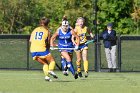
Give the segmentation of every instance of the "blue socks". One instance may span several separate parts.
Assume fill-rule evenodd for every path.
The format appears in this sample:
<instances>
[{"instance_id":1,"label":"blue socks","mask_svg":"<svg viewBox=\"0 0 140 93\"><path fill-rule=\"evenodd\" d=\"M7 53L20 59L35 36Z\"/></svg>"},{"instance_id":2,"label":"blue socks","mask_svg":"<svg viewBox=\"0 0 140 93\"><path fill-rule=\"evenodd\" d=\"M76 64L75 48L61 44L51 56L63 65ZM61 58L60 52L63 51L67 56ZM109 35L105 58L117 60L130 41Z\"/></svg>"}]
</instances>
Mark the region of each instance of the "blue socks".
<instances>
[{"instance_id":1,"label":"blue socks","mask_svg":"<svg viewBox=\"0 0 140 93\"><path fill-rule=\"evenodd\" d=\"M70 70L72 74L75 75L75 70L73 65L72 62L68 62L64 59L66 58L61 58L61 60L62 70L65 71L66 71L68 66L69 70L69 72Z\"/></svg>"},{"instance_id":2,"label":"blue socks","mask_svg":"<svg viewBox=\"0 0 140 93\"><path fill-rule=\"evenodd\" d=\"M61 58L61 61L62 69L64 72L67 68L67 63L65 59L66 58Z\"/></svg>"},{"instance_id":3,"label":"blue socks","mask_svg":"<svg viewBox=\"0 0 140 93\"><path fill-rule=\"evenodd\" d=\"M72 62L67 62L67 66L73 75L75 75L75 70L73 66Z\"/></svg>"}]
</instances>

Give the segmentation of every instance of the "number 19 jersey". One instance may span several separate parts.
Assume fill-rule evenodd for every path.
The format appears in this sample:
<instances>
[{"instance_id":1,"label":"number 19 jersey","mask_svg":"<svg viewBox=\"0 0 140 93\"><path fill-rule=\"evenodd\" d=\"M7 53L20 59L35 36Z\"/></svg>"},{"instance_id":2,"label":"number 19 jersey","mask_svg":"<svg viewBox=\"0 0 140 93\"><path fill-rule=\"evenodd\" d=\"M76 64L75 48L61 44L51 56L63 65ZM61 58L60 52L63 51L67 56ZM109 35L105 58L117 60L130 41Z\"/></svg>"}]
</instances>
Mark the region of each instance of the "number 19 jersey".
<instances>
[{"instance_id":1,"label":"number 19 jersey","mask_svg":"<svg viewBox=\"0 0 140 93\"><path fill-rule=\"evenodd\" d=\"M48 37L48 30L46 28L42 27L38 27L34 29L31 35L30 39L31 43L30 50L32 52L42 52L46 51L46 43L45 42Z\"/></svg>"}]
</instances>

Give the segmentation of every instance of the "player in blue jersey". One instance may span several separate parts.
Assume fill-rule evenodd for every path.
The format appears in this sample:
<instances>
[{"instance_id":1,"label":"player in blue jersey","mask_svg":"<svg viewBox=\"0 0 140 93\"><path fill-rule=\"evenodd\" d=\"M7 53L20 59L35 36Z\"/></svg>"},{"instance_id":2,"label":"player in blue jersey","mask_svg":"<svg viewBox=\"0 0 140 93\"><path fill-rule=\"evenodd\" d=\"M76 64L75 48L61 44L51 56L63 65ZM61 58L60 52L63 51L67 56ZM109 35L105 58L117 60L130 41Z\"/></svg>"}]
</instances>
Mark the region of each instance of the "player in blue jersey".
<instances>
[{"instance_id":1,"label":"player in blue jersey","mask_svg":"<svg viewBox=\"0 0 140 93\"><path fill-rule=\"evenodd\" d=\"M62 26L58 28L56 32L55 32L51 38L50 45L52 47L54 46L54 42L57 36L58 36L58 47L61 48L74 48L73 43L72 41L75 41L73 40L72 39L72 35L79 41L79 37L77 36L73 30L69 25L68 21L67 20L63 20L62 22ZM68 68L70 70L76 80L78 78L78 74L76 73L72 63L72 55L71 55L73 51L74 50L64 49L59 49L59 50L61 54L64 58L65 59L63 63L62 62L62 66L64 70ZM79 42L74 42L76 45L75 49L78 49L79 43Z\"/></svg>"},{"instance_id":2,"label":"player in blue jersey","mask_svg":"<svg viewBox=\"0 0 140 93\"><path fill-rule=\"evenodd\" d=\"M61 59L61 64L63 72L64 75L67 76L68 76L68 68L64 66L66 66L66 60L60 53ZM68 21L67 16L65 14L62 19L62 21ZM69 52L69 54L72 60L73 53L71 52ZM70 26L69 24L70 29L74 29ZM61 22L60 27L62 24Z\"/></svg>"}]
</instances>

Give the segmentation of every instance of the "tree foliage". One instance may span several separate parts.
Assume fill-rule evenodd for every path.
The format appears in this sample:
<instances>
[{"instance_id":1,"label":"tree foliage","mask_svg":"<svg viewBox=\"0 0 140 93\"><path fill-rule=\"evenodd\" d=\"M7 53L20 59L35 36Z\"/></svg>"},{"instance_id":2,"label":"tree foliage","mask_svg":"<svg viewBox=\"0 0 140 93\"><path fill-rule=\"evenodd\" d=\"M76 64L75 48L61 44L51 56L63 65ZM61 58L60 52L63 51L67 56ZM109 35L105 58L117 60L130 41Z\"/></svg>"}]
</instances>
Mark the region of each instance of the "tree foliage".
<instances>
[{"instance_id":1,"label":"tree foliage","mask_svg":"<svg viewBox=\"0 0 140 93\"><path fill-rule=\"evenodd\" d=\"M134 27L136 28L135 32L136 34L140 34L140 30L139 32L140 28L139 30L140 26L140 2L137 1L139 0L134 0L133 3L133 13L132 11L131 16L134 21Z\"/></svg>"},{"instance_id":2,"label":"tree foliage","mask_svg":"<svg viewBox=\"0 0 140 93\"><path fill-rule=\"evenodd\" d=\"M101 24L102 22L104 26L109 22L110 22L114 23L115 27L115 29L119 32L117 33L123 34L127 34L131 33L132 30L133 32L133 22L131 18L130 14L132 11L132 7L131 9L132 3L131 5L132 1L133 0L99 0L98 5L99 6L98 9L99 7L98 13L98 17L101 22Z\"/></svg>"},{"instance_id":3,"label":"tree foliage","mask_svg":"<svg viewBox=\"0 0 140 93\"><path fill-rule=\"evenodd\" d=\"M84 17L86 20L86 25L90 27L91 28L94 26L92 22L95 18L95 10L94 12L95 4L95 0L0 0L0 33L3 34L30 34L35 27L38 26L38 22L40 18L44 16L48 17L51 21L49 26L52 31L54 31L59 27L61 22L64 15L68 16L68 19L70 23L74 28L76 20L79 17ZM97 20L99 21L98 28L100 32L105 28L107 23L112 22L114 23L114 26L117 32L121 34L140 34L139 32L140 22L140 4L139 0L97 0ZM93 31L94 33L94 28Z\"/></svg>"}]
</instances>

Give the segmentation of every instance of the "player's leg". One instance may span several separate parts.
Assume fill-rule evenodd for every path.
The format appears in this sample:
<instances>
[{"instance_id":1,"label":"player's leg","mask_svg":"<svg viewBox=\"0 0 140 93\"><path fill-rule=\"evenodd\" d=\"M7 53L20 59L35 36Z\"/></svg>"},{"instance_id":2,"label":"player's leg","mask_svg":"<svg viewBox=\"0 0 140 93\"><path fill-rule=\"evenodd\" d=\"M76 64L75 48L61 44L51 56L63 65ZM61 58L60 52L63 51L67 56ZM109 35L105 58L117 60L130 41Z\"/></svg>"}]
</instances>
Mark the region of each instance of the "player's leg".
<instances>
[{"instance_id":1,"label":"player's leg","mask_svg":"<svg viewBox=\"0 0 140 93\"><path fill-rule=\"evenodd\" d=\"M53 77L57 79L58 77L57 76L53 71L55 67L55 63L54 59L51 54L48 54L45 58L49 65L49 69L48 73L53 76Z\"/></svg>"},{"instance_id":2,"label":"player's leg","mask_svg":"<svg viewBox=\"0 0 140 93\"><path fill-rule=\"evenodd\" d=\"M68 52L62 51L61 53L64 58L66 59L67 63L67 65L69 69L73 75L76 80L78 77L78 75L77 75L73 66L71 58Z\"/></svg>"},{"instance_id":3,"label":"player's leg","mask_svg":"<svg viewBox=\"0 0 140 93\"><path fill-rule=\"evenodd\" d=\"M85 75L85 77L88 77L88 66L87 53L88 50L87 49L83 49L82 53L83 63Z\"/></svg>"},{"instance_id":4,"label":"player's leg","mask_svg":"<svg viewBox=\"0 0 140 93\"><path fill-rule=\"evenodd\" d=\"M68 76L68 71L66 59L61 55L61 63L63 74L66 76Z\"/></svg>"},{"instance_id":5,"label":"player's leg","mask_svg":"<svg viewBox=\"0 0 140 93\"><path fill-rule=\"evenodd\" d=\"M79 50L80 51L75 51L77 60L76 59L77 70L79 77L82 77L81 68L81 59L82 55L81 57L81 51Z\"/></svg>"},{"instance_id":6,"label":"player's leg","mask_svg":"<svg viewBox=\"0 0 140 93\"><path fill-rule=\"evenodd\" d=\"M43 64L43 71L45 75L45 80L50 81L52 81L49 76L48 69L49 71L49 66L45 60L41 58L37 57L36 56L36 61L37 61L42 64Z\"/></svg>"},{"instance_id":7,"label":"player's leg","mask_svg":"<svg viewBox=\"0 0 140 93\"><path fill-rule=\"evenodd\" d=\"M61 55L61 60L62 70L65 71L67 67L66 61L64 57L62 56Z\"/></svg>"},{"instance_id":8,"label":"player's leg","mask_svg":"<svg viewBox=\"0 0 140 93\"><path fill-rule=\"evenodd\" d=\"M72 61L73 57L73 51L70 50L68 53ZM68 67L69 66L67 66L65 70L66 73L64 74L68 75L68 70L69 72ZM68 65L66 59L65 58L66 65Z\"/></svg>"},{"instance_id":9,"label":"player's leg","mask_svg":"<svg viewBox=\"0 0 140 93\"><path fill-rule=\"evenodd\" d=\"M69 52L69 55L72 61L73 58L73 52ZM74 78L77 79L78 78L78 74L75 72ZM82 77L82 72L81 75ZM73 68L74 68L74 67L73 66Z\"/></svg>"}]
</instances>

